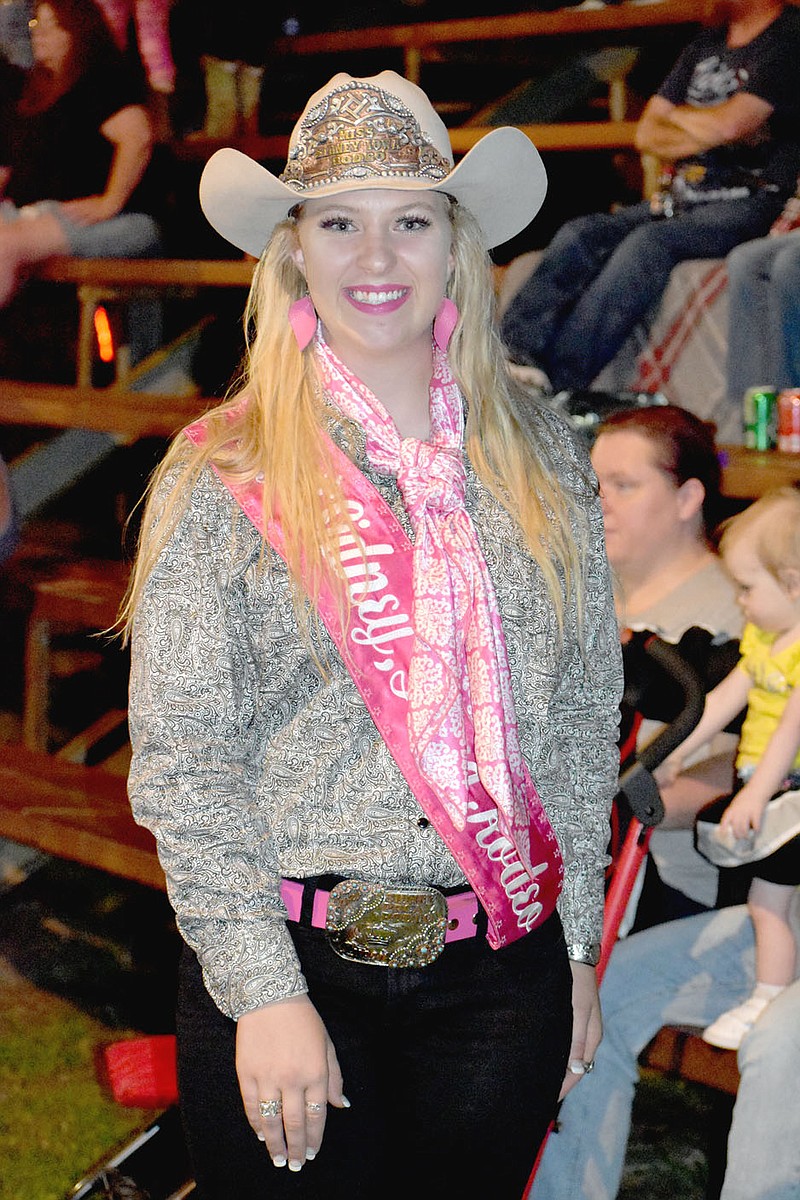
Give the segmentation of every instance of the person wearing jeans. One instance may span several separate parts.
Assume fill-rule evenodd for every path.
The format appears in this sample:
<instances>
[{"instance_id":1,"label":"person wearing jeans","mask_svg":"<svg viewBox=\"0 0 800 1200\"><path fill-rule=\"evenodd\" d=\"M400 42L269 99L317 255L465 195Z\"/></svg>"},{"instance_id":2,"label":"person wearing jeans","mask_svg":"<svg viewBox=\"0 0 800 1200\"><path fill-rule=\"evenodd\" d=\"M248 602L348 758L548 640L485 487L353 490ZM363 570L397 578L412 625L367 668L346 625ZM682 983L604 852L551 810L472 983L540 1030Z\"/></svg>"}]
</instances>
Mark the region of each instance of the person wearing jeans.
<instances>
[{"instance_id":1,"label":"person wearing jeans","mask_svg":"<svg viewBox=\"0 0 800 1200\"><path fill-rule=\"evenodd\" d=\"M736 247L728 256L726 263L729 281L729 310L727 388L731 403L740 405L749 387L766 386L778 390L800 386L800 228L780 236L767 236Z\"/></svg>"},{"instance_id":2,"label":"person wearing jeans","mask_svg":"<svg viewBox=\"0 0 800 1200\"><path fill-rule=\"evenodd\" d=\"M725 257L738 243L765 235L794 189L800 160L800 105L789 62L800 53L800 14L779 0L733 0L728 23L704 30L684 50L657 94L648 101L637 126L636 148L666 163L672 180L659 205L644 202L610 213L589 214L564 224L545 250L536 269L509 304L500 327L512 362L543 369L555 390L587 388L661 297L674 265L688 259Z\"/></svg>"},{"instance_id":3,"label":"person wearing jeans","mask_svg":"<svg viewBox=\"0 0 800 1200\"><path fill-rule=\"evenodd\" d=\"M754 986L754 938L746 907L736 906L651 927L622 941L615 947L600 991L605 1033L595 1059L595 1068L563 1100L558 1131L549 1137L530 1195L531 1200L612 1200L617 1196L623 1169L638 1071L637 1057L664 1024L704 1027L729 1008L745 1000ZM800 1106L797 1102L797 1081L800 1076L800 980L796 980L770 1005L742 1043L737 1057L741 1076L728 1143L727 1167L720 1200L798 1200L800 1196Z\"/></svg>"},{"instance_id":4,"label":"person wearing jeans","mask_svg":"<svg viewBox=\"0 0 800 1200\"><path fill-rule=\"evenodd\" d=\"M724 200L696 205L676 220L654 220L648 201L610 213L587 214L567 222L556 233L535 270L511 302L503 318L502 332L514 361L542 366L556 390L588 387L623 345L632 330L660 300L674 266L688 259L723 257L742 241L760 237L780 210L782 201L772 193L762 192L735 202Z\"/></svg>"}]
</instances>

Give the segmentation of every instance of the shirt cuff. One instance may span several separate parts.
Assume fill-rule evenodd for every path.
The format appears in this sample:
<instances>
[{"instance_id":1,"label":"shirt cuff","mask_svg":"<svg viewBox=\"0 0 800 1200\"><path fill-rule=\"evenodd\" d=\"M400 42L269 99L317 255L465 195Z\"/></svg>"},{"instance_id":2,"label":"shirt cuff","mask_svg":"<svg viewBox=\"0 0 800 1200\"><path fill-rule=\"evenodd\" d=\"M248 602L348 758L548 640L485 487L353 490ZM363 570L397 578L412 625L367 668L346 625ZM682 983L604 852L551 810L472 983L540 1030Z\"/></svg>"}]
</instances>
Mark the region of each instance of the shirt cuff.
<instances>
[{"instance_id":1,"label":"shirt cuff","mask_svg":"<svg viewBox=\"0 0 800 1200\"><path fill-rule=\"evenodd\" d=\"M570 960L583 963L592 966L596 966L600 958L600 943L573 942L567 944L568 956Z\"/></svg>"}]
</instances>

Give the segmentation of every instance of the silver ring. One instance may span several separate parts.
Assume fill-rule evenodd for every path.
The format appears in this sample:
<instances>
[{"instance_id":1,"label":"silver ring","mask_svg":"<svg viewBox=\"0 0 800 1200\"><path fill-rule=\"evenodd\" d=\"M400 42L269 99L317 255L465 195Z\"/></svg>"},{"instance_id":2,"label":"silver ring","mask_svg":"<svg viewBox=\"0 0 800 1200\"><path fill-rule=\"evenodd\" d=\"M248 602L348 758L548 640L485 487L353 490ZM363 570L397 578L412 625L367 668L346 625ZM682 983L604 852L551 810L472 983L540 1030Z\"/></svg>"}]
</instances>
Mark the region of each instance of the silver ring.
<instances>
[{"instance_id":1,"label":"silver ring","mask_svg":"<svg viewBox=\"0 0 800 1200\"><path fill-rule=\"evenodd\" d=\"M569 1062L568 1069L572 1074L580 1076L590 1073L594 1068L594 1060L586 1060L574 1059Z\"/></svg>"},{"instance_id":2,"label":"silver ring","mask_svg":"<svg viewBox=\"0 0 800 1200\"><path fill-rule=\"evenodd\" d=\"M325 1103L319 1102L306 1102L305 1107L309 1113L321 1113L326 1107Z\"/></svg>"},{"instance_id":3,"label":"silver ring","mask_svg":"<svg viewBox=\"0 0 800 1200\"><path fill-rule=\"evenodd\" d=\"M279 1099L272 1099L270 1100L263 1100L259 1101L259 1109L260 1115L264 1118L273 1118L281 1115L282 1111L282 1101Z\"/></svg>"}]
</instances>

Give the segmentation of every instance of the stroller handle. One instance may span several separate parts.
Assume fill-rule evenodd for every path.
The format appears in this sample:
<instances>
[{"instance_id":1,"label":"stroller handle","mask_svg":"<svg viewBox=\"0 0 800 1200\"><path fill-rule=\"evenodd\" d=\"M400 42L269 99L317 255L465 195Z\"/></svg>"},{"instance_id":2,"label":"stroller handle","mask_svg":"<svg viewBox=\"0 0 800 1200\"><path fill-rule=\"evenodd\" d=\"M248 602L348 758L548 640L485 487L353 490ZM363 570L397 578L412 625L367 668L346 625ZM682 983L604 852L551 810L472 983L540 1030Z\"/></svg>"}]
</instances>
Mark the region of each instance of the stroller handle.
<instances>
[{"instance_id":1,"label":"stroller handle","mask_svg":"<svg viewBox=\"0 0 800 1200\"><path fill-rule=\"evenodd\" d=\"M679 713L639 755L639 762L648 770L652 771L664 761L668 756L693 730L702 716L705 704L705 686L699 674L686 660L675 645L653 635L645 641L644 648L649 657L666 671L682 690L684 703Z\"/></svg>"},{"instance_id":2,"label":"stroller handle","mask_svg":"<svg viewBox=\"0 0 800 1200\"><path fill-rule=\"evenodd\" d=\"M636 762L621 775L618 788L625 797L632 811L642 825L651 827L659 824L664 818L664 806L652 773L687 736L696 726L702 715L705 703L705 687L700 675L686 660L676 646L650 633L641 644L644 652L665 671L680 688L683 695L683 706L674 720L669 723L637 757Z\"/></svg>"}]
</instances>

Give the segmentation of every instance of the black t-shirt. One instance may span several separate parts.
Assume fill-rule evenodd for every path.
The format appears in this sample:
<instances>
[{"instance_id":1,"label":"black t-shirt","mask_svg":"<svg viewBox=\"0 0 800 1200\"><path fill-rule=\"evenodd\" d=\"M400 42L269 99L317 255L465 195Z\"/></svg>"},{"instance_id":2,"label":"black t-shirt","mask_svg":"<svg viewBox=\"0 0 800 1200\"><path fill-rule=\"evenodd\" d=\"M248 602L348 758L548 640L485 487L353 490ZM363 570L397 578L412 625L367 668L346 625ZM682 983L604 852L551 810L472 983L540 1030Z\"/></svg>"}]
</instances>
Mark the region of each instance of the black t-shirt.
<instances>
[{"instance_id":1,"label":"black t-shirt","mask_svg":"<svg viewBox=\"0 0 800 1200\"><path fill-rule=\"evenodd\" d=\"M46 110L31 115L20 113L13 97L14 89L8 88L2 119L0 158L12 171L5 195L20 206L47 199L68 200L102 193L105 189L115 147L100 132L101 126L124 107L142 103L141 90L126 69L116 62L88 70L73 87ZM144 178L125 206L126 211L151 211L152 204L147 183Z\"/></svg>"},{"instance_id":2,"label":"black t-shirt","mask_svg":"<svg viewBox=\"0 0 800 1200\"><path fill-rule=\"evenodd\" d=\"M743 188L751 190L768 183L787 196L793 193L800 168L800 90L797 83L797 65L800 60L800 12L790 7L746 46L727 48L725 27L705 30L684 50L658 93L676 106L684 104L700 108L719 105L741 90L759 97L774 108L761 137L718 147L680 163L682 173L698 191L726 192L733 196Z\"/></svg>"}]
</instances>

